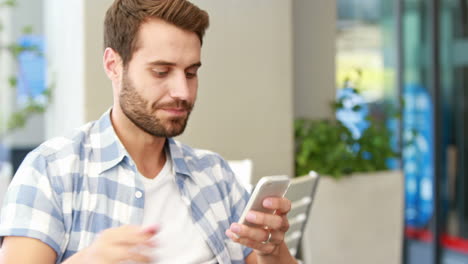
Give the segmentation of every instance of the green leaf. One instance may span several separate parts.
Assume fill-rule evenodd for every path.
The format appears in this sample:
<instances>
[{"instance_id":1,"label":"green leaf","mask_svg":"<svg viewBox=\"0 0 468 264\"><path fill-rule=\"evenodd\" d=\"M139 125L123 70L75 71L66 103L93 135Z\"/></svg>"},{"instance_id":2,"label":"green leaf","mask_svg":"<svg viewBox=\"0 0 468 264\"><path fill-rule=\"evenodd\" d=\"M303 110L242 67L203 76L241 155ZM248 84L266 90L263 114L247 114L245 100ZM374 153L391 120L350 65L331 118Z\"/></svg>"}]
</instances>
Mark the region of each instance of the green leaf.
<instances>
[{"instance_id":1,"label":"green leaf","mask_svg":"<svg viewBox=\"0 0 468 264\"><path fill-rule=\"evenodd\" d=\"M18 80L16 76L10 76L8 80L10 87L15 88L17 87Z\"/></svg>"},{"instance_id":2,"label":"green leaf","mask_svg":"<svg viewBox=\"0 0 468 264\"><path fill-rule=\"evenodd\" d=\"M351 132L340 122L336 120L319 120L299 119L294 121L295 149L295 157L296 175L302 175L313 169L322 174L338 179L355 172L368 172L387 169L386 162L388 158L399 157L399 153L394 152L391 145L391 140L392 134L384 122L368 115L369 126L363 133L362 137L356 140L352 136ZM329 105L333 108L340 107L340 101ZM360 151L352 151L357 143L360 147Z\"/></svg>"},{"instance_id":3,"label":"green leaf","mask_svg":"<svg viewBox=\"0 0 468 264\"><path fill-rule=\"evenodd\" d=\"M23 27L22 32L23 34L28 35L33 33L33 27L30 25Z\"/></svg>"},{"instance_id":4,"label":"green leaf","mask_svg":"<svg viewBox=\"0 0 468 264\"><path fill-rule=\"evenodd\" d=\"M16 0L6 0L2 2L0 2L0 7L12 7L16 6L17 2L16 4Z\"/></svg>"},{"instance_id":5,"label":"green leaf","mask_svg":"<svg viewBox=\"0 0 468 264\"><path fill-rule=\"evenodd\" d=\"M20 53L24 50L23 46L16 44L11 44L7 46L7 48L11 53L13 57L17 58Z\"/></svg>"},{"instance_id":6,"label":"green leaf","mask_svg":"<svg viewBox=\"0 0 468 264\"><path fill-rule=\"evenodd\" d=\"M17 112L13 113L8 122L7 128L10 130L25 126L26 121L26 117L24 113L20 111L21 112Z\"/></svg>"},{"instance_id":7,"label":"green leaf","mask_svg":"<svg viewBox=\"0 0 468 264\"><path fill-rule=\"evenodd\" d=\"M362 106L360 105L355 105L354 107L353 105L352 111L356 111L354 112L361 110L362 108Z\"/></svg>"}]
</instances>

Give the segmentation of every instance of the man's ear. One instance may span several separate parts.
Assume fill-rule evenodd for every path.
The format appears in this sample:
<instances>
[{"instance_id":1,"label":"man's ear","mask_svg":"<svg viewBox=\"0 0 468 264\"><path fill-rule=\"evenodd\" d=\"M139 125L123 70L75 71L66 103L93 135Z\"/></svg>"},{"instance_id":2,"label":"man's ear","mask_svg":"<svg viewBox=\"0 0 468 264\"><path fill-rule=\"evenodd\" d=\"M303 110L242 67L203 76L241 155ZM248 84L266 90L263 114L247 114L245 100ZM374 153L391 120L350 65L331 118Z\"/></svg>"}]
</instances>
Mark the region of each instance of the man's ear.
<instances>
[{"instance_id":1,"label":"man's ear","mask_svg":"<svg viewBox=\"0 0 468 264\"><path fill-rule=\"evenodd\" d=\"M120 77L122 73L122 61L120 56L116 51L111 48L107 47L104 52L103 59L103 66L106 73L109 79L113 81L120 80Z\"/></svg>"}]
</instances>

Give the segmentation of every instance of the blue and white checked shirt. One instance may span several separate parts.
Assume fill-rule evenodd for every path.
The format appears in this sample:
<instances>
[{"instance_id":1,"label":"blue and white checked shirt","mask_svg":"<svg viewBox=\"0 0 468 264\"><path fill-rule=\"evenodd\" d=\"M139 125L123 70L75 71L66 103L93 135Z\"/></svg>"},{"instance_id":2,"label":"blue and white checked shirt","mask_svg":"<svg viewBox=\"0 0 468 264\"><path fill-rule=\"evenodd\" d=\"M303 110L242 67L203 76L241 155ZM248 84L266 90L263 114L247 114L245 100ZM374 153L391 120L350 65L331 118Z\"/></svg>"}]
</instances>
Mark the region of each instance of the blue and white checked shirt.
<instances>
[{"instance_id":1,"label":"blue and white checked shirt","mask_svg":"<svg viewBox=\"0 0 468 264\"><path fill-rule=\"evenodd\" d=\"M144 204L144 186L139 178L136 166L116 135L110 120L110 111L107 111L99 120L85 125L70 137L62 137L49 140L30 153L25 159L14 178L5 197L0 219L0 236L23 236L39 239L57 251L57 264L91 244L99 233L105 229L128 224L141 225L143 218L143 210L159 210ZM239 183L225 161L218 155L209 151L193 149L170 138L167 142L175 173L175 179L181 195L189 204L193 220L204 233L205 240L215 255L219 263L244 263L244 259L253 250L231 241L224 233L231 223L238 220L250 196Z\"/></svg>"}]
</instances>

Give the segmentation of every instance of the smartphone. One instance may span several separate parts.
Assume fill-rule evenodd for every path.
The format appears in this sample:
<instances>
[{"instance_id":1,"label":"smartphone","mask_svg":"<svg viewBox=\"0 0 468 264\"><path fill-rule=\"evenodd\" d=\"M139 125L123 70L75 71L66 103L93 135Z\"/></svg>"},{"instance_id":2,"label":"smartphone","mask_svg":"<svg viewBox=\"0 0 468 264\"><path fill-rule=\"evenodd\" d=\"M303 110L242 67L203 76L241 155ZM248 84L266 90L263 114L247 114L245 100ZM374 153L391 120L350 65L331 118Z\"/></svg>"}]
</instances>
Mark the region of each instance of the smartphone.
<instances>
[{"instance_id":1,"label":"smartphone","mask_svg":"<svg viewBox=\"0 0 468 264\"><path fill-rule=\"evenodd\" d=\"M284 197L288 188L290 184L290 177L283 175L276 176L268 176L262 177L255 187L255 188L240 218L237 223L251 226L255 226L255 224L249 223L245 218L248 212L252 210L267 213L273 214L274 210L264 208L262 204L264 199L268 197Z\"/></svg>"}]
</instances>

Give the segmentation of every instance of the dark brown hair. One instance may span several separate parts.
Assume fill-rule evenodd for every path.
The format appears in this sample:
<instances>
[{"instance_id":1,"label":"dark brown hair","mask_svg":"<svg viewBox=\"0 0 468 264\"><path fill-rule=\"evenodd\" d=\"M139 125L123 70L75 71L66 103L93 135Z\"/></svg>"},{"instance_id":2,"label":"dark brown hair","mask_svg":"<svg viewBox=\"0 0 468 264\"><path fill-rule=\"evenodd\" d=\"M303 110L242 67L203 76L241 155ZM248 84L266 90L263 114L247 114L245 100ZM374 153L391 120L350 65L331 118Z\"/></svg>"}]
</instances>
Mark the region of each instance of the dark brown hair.
<instances>
[{"instance_id":1,"label":"dark brown hair","mask_svg":"<svg viewBox=\"0 0 468 264\"><path fill-rule=\"evenodd\" d=\"M200 9L198 7L186 0L115 0L111 7L107 10L104 23L104 48L109 47L113 49L121 56L124 67L131 60L133 53L137 50L138 38L138 32L141 24L152 18L159 18L180 28L186 30L196 33L202 43L204 34L209 25L209 18L207 12Z\"/></svg>"}]
</instances>

